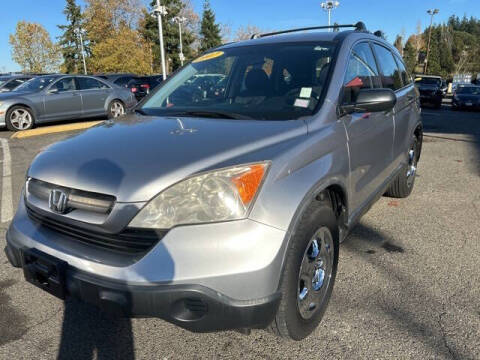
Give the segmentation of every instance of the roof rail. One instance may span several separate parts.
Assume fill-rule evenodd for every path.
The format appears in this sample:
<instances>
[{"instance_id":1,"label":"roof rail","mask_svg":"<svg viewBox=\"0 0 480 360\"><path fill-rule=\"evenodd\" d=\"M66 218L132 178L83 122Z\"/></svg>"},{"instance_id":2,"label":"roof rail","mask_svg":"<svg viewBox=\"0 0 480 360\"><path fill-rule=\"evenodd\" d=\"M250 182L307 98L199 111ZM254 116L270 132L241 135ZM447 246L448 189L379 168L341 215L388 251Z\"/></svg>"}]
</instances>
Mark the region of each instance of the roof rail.
<instances>
[{"instance_id":1,"label":"roof rail","mask_svg":"<svg viewBox=\"0 0 480 360\"><path fill-rule=\"evenodd\" d=\"M360 21L355 24L348 24L324 26L320 26L301 28L292 29L274 32L261 34L253 34L250 39L255 39L270 36L281 34L296 32L313 30L324 29L328 29L351 28L355 28L356 31L367 31L366 27L364 23Z\"/></svg>"}]
</instances>

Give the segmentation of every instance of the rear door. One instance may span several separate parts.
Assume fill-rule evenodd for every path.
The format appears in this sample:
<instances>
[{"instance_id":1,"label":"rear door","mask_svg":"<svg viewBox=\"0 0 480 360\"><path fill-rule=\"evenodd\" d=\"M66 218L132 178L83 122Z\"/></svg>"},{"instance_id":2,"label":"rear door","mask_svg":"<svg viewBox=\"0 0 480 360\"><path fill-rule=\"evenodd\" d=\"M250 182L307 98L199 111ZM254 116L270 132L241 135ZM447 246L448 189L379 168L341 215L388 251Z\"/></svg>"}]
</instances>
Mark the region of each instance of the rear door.
<instances>
[{"instance_id":1,"label":"rear door","mask_svg":"<svg viewBox=\"0 0 480 360\"><path fill-rule=\"evenodd\" d=\"M344 122L348 137L348 142L350 153L350 167L351 173L350 182L352 197L352 204L354 209L359 209L368 203L388 177L388 169L392 161L392 146L394 134L393 115L389 112L355 113L345 115L341 118ZM344 80L342 104L354 104L359 91L363 89L382 87L381 79L370 44L366 42L362 42L355 45L351 52Z\"/></svg>"},{"instance_id":2,"label":"rear door","mask_svg":"<svg viewBox=\"0 0 480 360\"><path fill-rule=\"evenodd\" d=\"M46 92L44 96L45 116L45 120L55 120L81 117L82 113L82 100L79 92L77 91L75 79L72 77L65 77L60 79L50 86L50 87Z\"/></svg>"},{"instance_id":3,"label":"rear door","mask_svg":"<svg viewBox=\"0 0 480 360\"><path fill-rule=\"evenodd\" d=\"M83 107L83 116L87 117L90 116L102 115L105 114L106 105L105 105L108 95L110 91L110 87L104 83L96 79L89 77L77 77L77 85L81 95Z\"/></svg>"},{"instance_id":4,"label":"rear door","mask_svg":"<svg viewBox=\"0 0 480 360\"><path fill-rule=\"evenodd\" d=\"M413 114L412 109L412 104L415 100L415 90L406 72L403 62L399 59L387 48L379 44L375 43L373 47L381 70L384 87L387 87L395 91L397 102L394 109L394 127L393 158L391 170L392 171L406 161L407 151L411 140L409 136L409 122L410 118Z\"/></svg>"}]
</instances>

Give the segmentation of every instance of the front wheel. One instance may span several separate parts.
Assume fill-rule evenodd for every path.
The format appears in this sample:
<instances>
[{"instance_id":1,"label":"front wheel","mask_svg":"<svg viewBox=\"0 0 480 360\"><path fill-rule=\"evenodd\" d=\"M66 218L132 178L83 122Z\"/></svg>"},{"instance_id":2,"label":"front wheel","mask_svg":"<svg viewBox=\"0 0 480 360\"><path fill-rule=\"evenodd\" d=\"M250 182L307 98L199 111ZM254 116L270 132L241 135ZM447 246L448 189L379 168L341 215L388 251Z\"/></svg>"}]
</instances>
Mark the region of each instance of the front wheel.
<instances>
[{"instance_id":1,"label":"front wheel","mask_svg":"<svg viewBox=\"0 0 480 360\"><path fill-rule=\"evenodd\" d=\"M110 103L109 108L108 117L109 119L114 118L116 118L124 115L125 113L125 107L123 103L119 100L114 100Z\"/></svg>"},{"instance_id":2,"label":"front wheel","mask_svg":"<svg viewBox=\"0 0 480 360\"><path fill-rule=\"evenodd\" d=\"M21 131L31 129L34 125L34 117L30 109L26 107L22 106L15 106L8 110L6 117L6 124L7 128L11 131Z\"/></svg>"},{"instance_id":3,"label":"front wheel","mask_svg":"<svg viewBox=\"0 0 480 360\"><path fill-rule=\"evenodd\" d=\"M276 316L269 329L279 336L296 340L302 340L313 332L320 322L326 310L333 288L336 275L338 262L339 236L337 222L328 194L321 194L325 195L323 200L313 202L306 210L295 232L290 241L280 288L282 298Z\"/></svg>"}]
</instances>

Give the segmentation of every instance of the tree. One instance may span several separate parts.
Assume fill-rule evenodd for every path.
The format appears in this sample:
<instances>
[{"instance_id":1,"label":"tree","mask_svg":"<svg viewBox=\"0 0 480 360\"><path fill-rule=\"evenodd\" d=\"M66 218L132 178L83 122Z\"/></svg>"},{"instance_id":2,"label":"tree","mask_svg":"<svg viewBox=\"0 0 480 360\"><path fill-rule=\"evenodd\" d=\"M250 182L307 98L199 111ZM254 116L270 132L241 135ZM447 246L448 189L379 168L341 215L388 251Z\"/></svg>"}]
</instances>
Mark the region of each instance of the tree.
<instances>
[{"instance_id":1,"label":"tree","mask_svg":"<svg viewBox=\"0 0 480 360\"><path fill-rule=\"evenodd\" d=\"M65 8L63 12L66 16L68 23L67 25L58 25L59 29L63 30L63 34L60 36L58 45L60 46L64 61L62 66L62 70L67 73L78 73L82 67L81 44L76 31L82 27L82 18L81 7L77 5L75 0L67 0Z\"/></svg>"},{"instance_id":2,"label":"tree","mask_svg":"<svg viewBox=\"0 0 480 360\"><path fill-rule=\"evenodd\" d=\"M167 66L169 72L177 69L181 65L179 55L179 34L178 23L174 23L173 19L179 17L187 19L182 25L182 41L184 57L188 60L192 59L195 55L192 49L192 44L196 41L195 30L198 26L199 18L195 12L190 1L184 0L162 0L162 5L167 8L167 15L162 16L162 23ZM155 72L160 72L161 64L157 18L144 11L143 18L140 22L140 31L144 39L151 44L152 64ZM152 8L156 4L156 0L152 0L150 7Z\"/></svg>"},{"instance_id":3,"label":"tree","mask_svg":"<svg viewBox=\"0 0 480 360\"><path fill-rule=\"evenodd\" d=\"M85 27L90 44L91 58L89 67L95 72L120 72L151 73L151 67L150 44L142 38L137 28L142 15L142 6L140 0L86 0L86 7L84 15Z\"/></svg>"},{"instance_id":4,"label":"tree","mask_svg":"<svg viewBox=\"0 0 480 360\"><path fill-rule=\"evenodd\" d=\"M60 53L57 45L53 43L47 30L41 25L37 23L32 23L24 21L19 21L16 26L15 34L10 34L9 42L12 47L12 57L14 61L18 63L24 72L35 72L39 73L46 72L57 72L60 59Z\"/></svg>"},{"instance_id":5,"label":"tree","mask_svg":"<svg viewBox=\"0 0 480 360\"><path fill-rule=\"evenodd\" d=\"M93 49L91 63L92 67L98 72L129 72L139 74L147 74L151 73L150 55L149 52L150 45L145 42L137 31L131 29L127 26L121 26L118 31L101 42L96 43Z\"/></svg>"},{"instance_id":6,"label":"tree","mask_svg":"<svg viewBox=\"0 0 480 360\"><path fill-rule=\"evenodd\" d=\"M397 35L395 40L393 44L395 48L399 51L399 52L403 57L403 47L404 49L403 42L403 37L401 35Z\"/></svg>"},{"instance_id":7,"label":"tree","mask_svg":"<svg viewBox=\"0 0 480 360\"><path fill-rule=\"evenodd\" d=\"M250 39L252 35L257 34L261 34L263 31L258 27L254 25L249 24L246 26L240 26L237 30L236 32L234 41L237 41L246 40Z\"/></svg>"},{"instance_id":8,"label":"tree","mask_svg":"<svg viewBox=\"0 0 480 360\"><path fill-rule=\"evenodd\" d=\"M209 1L205 0L204 4L203 15L201 23L200 36L201 34L200 47L200 51L203 52L207 51L207 50L218 46L222 44L222 41L220 33L220 29L219 25L215 21L215 15L212 9L211 9Z\"/></svg>"},{"instance_id":9,"label":"tree","mask_svg":"<svg viewBox=\"0 0 480 360\"><path fill-rule=\"evenodd\" d=\"M407 41L405 45L405 47L403 51L403 56L407 69L411 75L412 74L415 73L415 69L417 64L418 58L418 54L415 47L415 41L413 37L412 39L412 35Z\"/></svg>"}]
</instances>

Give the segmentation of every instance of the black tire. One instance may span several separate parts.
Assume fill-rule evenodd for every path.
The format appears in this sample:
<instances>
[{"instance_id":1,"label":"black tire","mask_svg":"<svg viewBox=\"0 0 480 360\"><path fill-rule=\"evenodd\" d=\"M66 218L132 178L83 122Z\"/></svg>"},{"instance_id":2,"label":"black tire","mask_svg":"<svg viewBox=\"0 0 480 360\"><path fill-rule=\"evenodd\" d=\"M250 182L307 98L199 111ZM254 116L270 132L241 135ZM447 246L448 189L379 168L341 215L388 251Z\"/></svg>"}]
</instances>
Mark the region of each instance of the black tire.
<instances>
[{"instance_id":1,"label":"black tire","mask_svg":"<svg viewBox=\"0 0 480 360\"><path fill-rule=\"evenodd\" d=\"M6 126L8 130L18 132L16 131L21 131L28 130L34 127L35 123L35 120L32 112L29 108L25 106L18 105L12 107L7 111L6 118ZM16 122L16 114L20 113L25 113L29 118L29 124L25 126L21 126L20 123Z\"/></svg>"},{"instance_id":2,"label":"black tire","mask_svg":"<svg viewBox=\"0 0 480 360\"><path fill-rule=\"evenodd\" d=\"M414 151L413 158L408 157L408 162L403 168L390 185L388 189L385 194L386 196L396 198L404 198L408 197L411 193L413 189L415 180L416 169L417 163L419 156L419 145L420 145L416 136L413 136L409 150L409 155L412 150ZM413 176L410 172L413 170ZM413 165L414 169L412 169Z\"/></svg>"},{"instance_id":3,"label":"black tire","mask_svg":"<svg viewBox=\"0 0 480 360\"><path fill-rule=\"evenodd\" d=\"M313 332L321 321L329 302L334 284L338 265L339 235L337 220L334 213L328 193L323 193L324 200L316 200L306 208L290 240L280 286L282 297L276 317L268 329L278 336L295 340L302 340ZM322 279L322 287L317 290L311 289L312 298L317 300L318 304L312 312L311 317L306 319L301 313L300 306L299 286L302 281L300 271L312 240L319 231L326 231L327 228L330 233L333 247L325 246L330 257L329 264L331 271ZM311 287L314 279L312 276ZM325 284L325 279L329 280Z\"/></svg>"},{"instance_id":4,"label":"black tire","mask_svg":"<svg viewBox=\"0 0 480 360\"><path fill-rule=\"evenodd\" d=\"M126 113L126 109L125 105L122 101L118 99L113 99L108 106L108 110L107 115L108 119L113 119L120 116L124 115ZM114 106L121 106L123 110L122 114L119 115L115 114L113 110L112 110Z\"/></svg>"}]
</instances>

